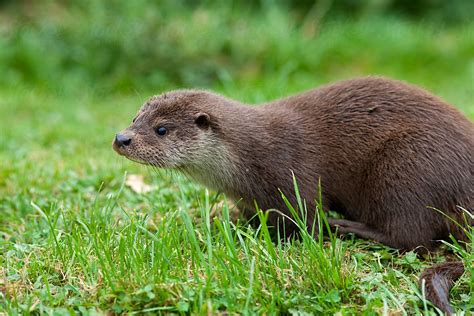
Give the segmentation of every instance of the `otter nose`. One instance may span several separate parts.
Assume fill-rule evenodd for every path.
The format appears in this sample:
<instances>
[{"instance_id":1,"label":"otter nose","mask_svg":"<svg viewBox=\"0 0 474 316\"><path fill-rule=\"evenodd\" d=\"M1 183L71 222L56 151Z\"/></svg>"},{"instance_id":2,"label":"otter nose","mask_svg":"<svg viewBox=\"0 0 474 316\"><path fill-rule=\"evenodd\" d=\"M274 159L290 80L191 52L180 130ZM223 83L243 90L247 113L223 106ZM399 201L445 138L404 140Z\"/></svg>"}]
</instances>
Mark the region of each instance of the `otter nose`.
<instances>
[{"instance_id":1,"label":"otter nose","mask_svg":"<svg viewBox=\"0 0 474 316\"><path fill-rule=\"evenodd\" d=\"M116 134L115 140L115 144L119 147L127 146L130 145L131 141L131 138L128 136L121 134Z\"/></svg>"}]
</instances>

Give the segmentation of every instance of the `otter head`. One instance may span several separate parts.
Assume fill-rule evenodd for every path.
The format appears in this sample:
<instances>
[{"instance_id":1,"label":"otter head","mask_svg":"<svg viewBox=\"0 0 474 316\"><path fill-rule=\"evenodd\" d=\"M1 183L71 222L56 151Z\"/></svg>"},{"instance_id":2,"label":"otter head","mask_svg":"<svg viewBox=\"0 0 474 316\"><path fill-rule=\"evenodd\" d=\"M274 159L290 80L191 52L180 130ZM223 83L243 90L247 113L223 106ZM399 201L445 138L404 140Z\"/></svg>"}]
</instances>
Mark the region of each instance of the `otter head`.
<instances>
[{"instance_id":1,"label":"otter head","mask_svg":"<svg viewBox=\"0 0 474 316\"><path fill-rule=\"evenodd\" d=\"M185 169L191 164L202 162L209 158L209 149L215 141L215 118L211 117L206 110L210 105L209 93L196 91L177 91L153 97L143 105L130 126L116 135L112 145L116 152L133 161L162 168Z\"/></svg>"}]
</instances>

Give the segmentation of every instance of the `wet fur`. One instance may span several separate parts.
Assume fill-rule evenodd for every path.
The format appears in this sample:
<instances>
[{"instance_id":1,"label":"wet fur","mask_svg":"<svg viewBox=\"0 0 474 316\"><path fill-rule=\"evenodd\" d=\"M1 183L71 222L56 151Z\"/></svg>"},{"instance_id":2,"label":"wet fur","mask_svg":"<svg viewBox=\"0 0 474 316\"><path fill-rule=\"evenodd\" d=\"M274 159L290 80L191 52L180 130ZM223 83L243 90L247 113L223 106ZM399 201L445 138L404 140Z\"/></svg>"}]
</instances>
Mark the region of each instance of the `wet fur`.
<instances>
[{"instance_id":1,"label":"wet fur","mask_svg":"<svg viewBox=\"0 0 474 316\"><path fill-rule=\"evenodd\" d=\"M302 197L306 200L309 210L314 210L318 183L321 178L324 207L345 215L343 220L330 219L330 224L343 233L353 233L363 238L372 239L397 249L434 249L437 241L448 238L450 234L459 240L467 240L464 231L452 221L435 209L440 210L459 223L466 223L459 206L474 211L474 125L454 108L424 90L401 82L378 77L367 77L340 82L254 107L208 92L187 90L177 91L154 97L142 107L135 122L126 132L136 135L131 146L120 153L130 158L162 167L180 170L207 186L225 193L239 202L239 208L249 217L255 214L255 201L262 210L275 208L284 212L288 209L280 196L280 190L296 205L292 179L292 172L296 176ZM463 268L461 263L447 263L423 272L422 279L426 281L427 298L442 310L449 313L448 293L453 281L462 274ZM151 128L168 121L175 125L169 140L159 141ZM197 126L195 117L200 113L208 114L206 124ZM280 219L275 211L270 219L275 226ZM296 226L285 226L285 232L290 233ZM314 214L310 213L307 218L310 224Z\"/></svg>"}]
</instances>

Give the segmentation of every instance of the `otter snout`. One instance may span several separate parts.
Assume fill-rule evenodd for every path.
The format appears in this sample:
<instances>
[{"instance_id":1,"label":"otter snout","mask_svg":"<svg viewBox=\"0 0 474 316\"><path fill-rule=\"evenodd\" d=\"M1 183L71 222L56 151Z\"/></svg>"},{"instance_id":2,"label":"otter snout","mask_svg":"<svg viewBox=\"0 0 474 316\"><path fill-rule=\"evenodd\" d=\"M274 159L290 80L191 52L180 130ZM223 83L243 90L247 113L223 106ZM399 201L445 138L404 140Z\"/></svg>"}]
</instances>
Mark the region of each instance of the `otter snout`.
<instances>
[{"instance_id":1,"label":"otter snout","mask_svg":"<svg viewBox=\"0 0 474 316\"><path fill-rule=\"evenodd\" d=\"M117 153L122 154L122 149L123 149L128 146L132 143L133 136L132 134L125 131L117 134L116 135L113 142L113 148Z\"/></svg>"},{"instance_id":2,"label":"otter snout","mask_svg":"<svg viewBox=\"0 0 474 316\"><path fill-rule=\"evenodd\" d=\"M116 134L115 140L114 143L119 147L127 146L130 145L131 141L131 137L123 134L118 133L120 134Z\"/></svg>"}]
</instances>

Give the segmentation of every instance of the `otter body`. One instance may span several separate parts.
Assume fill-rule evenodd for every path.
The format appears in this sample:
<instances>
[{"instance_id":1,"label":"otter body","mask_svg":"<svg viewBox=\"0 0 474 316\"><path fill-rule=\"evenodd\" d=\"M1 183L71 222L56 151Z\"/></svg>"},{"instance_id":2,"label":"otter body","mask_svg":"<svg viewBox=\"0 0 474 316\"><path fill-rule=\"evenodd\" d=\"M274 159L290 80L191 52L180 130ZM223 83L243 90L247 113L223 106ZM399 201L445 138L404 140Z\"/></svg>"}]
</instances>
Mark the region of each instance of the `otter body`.
<instances>
[{"instance_id":1,"label":"otter body","mask_svg":"<svg viewBox=\"0 0 474 316\"><path fill-rule=\"evenodd\" d=\"M344 214L345 220L330 219L330 224L339 228L341 233L354 233L360 237L372 239L398 249L433 248L436 240L445 239L451 234L461 241L467 239L462 229L433 208L444 212L459 223L467 223L460 206L470 211L474 210L474 125L457 110L426 91L401 82L377 77L368 77L344 81L254 107L208 92L187 90L176 91L152 98L142 108L131 126L116 137L114 147L120 154L138 162L179 170L207 186L225 193L237 201L240 208L249 216L255 213L255 202L262 210L273 208L288 213L280 191L296 206L292 175L296 177L300 192L308 207L308 223L312 223L318 194L318 181L321 180L323 203L326 208ZM274 225L280 219L275 216Z\"/></svg>"}]
</instances>

